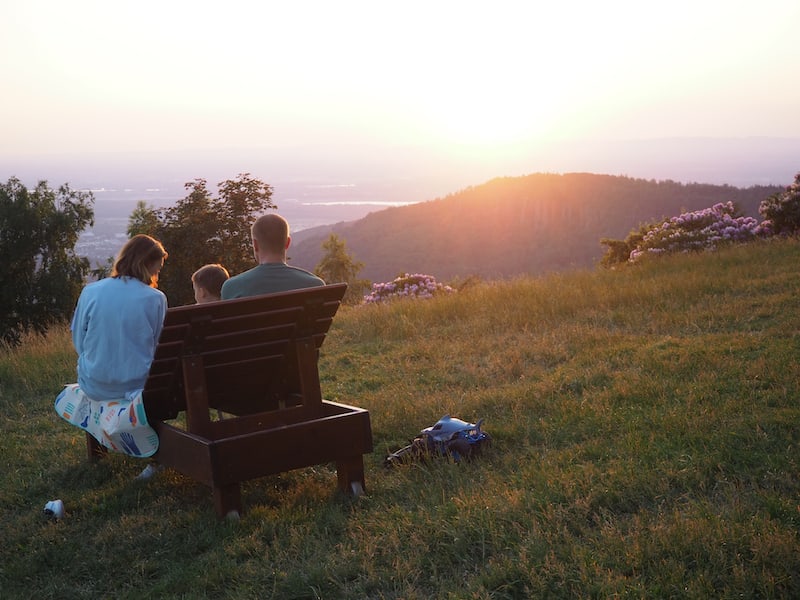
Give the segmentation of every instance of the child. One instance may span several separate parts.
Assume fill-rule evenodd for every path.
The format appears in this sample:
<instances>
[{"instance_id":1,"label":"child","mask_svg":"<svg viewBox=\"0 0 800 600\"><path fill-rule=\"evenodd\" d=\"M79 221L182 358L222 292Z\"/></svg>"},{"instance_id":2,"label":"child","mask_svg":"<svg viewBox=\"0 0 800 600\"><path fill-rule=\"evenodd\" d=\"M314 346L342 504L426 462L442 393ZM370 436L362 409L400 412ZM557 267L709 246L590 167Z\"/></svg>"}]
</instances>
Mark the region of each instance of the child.
<instances>
[{"instance_id":1,"label":"child","mask_svg":"<svg viewBox=\"0 0 800 600\"><path fill-rule=\"evenodd\" d=\"M220 293L222 285L229 277L228 271L219 264L206 264L192 274L191 279L194 291L195 299L198 304L216 301L220 300ZM138 480L149 480L162 470L162 466L156 461L152 461L136 478Z\"/></svg>"},{"instance_id":2,"label":"child","mask_svg":"<svg viewBox=\"0 0 800 600\"><path fill-rule=\"evenodd\" d=\"M196 302L199 304L221 300L221 289L223 284L229 277L229 273L224 267L219 264L206 264L195 272L191 278Z\"/></svg>"}]
</instances>

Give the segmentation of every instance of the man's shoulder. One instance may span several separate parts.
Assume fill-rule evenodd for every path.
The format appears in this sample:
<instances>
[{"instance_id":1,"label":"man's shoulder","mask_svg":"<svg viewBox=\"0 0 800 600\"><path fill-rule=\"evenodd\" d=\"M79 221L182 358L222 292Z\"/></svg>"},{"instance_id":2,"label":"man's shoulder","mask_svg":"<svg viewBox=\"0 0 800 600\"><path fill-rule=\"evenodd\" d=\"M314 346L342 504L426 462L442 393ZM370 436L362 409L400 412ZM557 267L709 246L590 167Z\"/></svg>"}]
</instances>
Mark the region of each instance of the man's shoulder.
<instances>
[{"instance_id":1,"label":"man's shoulder","mask_svg":"<svg viewBox=\"0 0 800 600\"><path fill-rule=\"evenodd\" d=\"M234 286L241 281L245 281L255 276L255 274L257 271L257 266L235 275L230 276L228 279L223 282L223 288L228 287Z\"/></svg>"},{"instance_id":2,"label":"man's shoulder","mask_svg":"<svg viewBox=\"0 0 800 600\"><path fill-rule=\"evenodd\" d=\"M229 299L242 290L242 288L248 286L250 281L253 279L257 268L253 268L233 276L224 281L221 290L222 299Z\"/></svg>"},{"instance_id":3,"label":"man's shoulder","mask_svg":"<svg viewBox=\"0 0 800 600\"><path fill-rule=\"evenodd\" d=\"M287 268L292 270L296 274L300 277L305 278L311 280L319 281L319 285L324 285L324 281L318 276L303 268L291 265L283 265Z\"/></svg>"},{"instance_id":4,"label":"man's shoulder","mask_svg":"<svg viewBox=\"0 0 800 600\"><path fill-rule=\"evenodd\" d=\"M323 280L307 270L282 263L265 263L230 278L222 286L222 299L231 299L256 295L281 292L326 285Z\"/></svg>"}]
</instances>

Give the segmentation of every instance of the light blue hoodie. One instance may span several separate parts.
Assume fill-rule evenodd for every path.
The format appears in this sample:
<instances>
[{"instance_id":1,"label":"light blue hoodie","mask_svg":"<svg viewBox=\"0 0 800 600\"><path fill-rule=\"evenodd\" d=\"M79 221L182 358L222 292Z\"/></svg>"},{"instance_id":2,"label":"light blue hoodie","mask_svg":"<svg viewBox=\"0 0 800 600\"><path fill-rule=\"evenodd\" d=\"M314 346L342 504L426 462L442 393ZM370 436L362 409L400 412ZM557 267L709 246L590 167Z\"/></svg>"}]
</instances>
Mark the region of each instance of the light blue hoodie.
<instances>
[{"instance_id":1,"label":"light blue hoodie","mask_svg":"<svg viewBox=\"0 0 800 600\"><path fill-rule=\"evenodd\" d=\"M89 397L98 400L110 400L123 398L139 391L144 387L162 328L167 308L167 300L163 292L149 286L133 277L104 278L86 286L80 295L71 325L73 344L78 353L78 384Z\"/></svg>"}]
</instances>

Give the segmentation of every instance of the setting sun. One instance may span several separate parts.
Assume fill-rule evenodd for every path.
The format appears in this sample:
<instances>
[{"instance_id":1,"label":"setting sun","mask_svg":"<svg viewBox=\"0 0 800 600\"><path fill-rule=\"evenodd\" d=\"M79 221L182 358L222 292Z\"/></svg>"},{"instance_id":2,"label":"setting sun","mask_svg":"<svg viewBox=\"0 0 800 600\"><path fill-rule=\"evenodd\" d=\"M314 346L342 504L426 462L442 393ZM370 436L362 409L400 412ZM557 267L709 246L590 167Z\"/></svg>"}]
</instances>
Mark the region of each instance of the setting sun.
<instances>
[{"instance_id":1,"label":"setting sun","mask_svg":"<svg viewBox=\"0 0 800 600\"><path fill-rule=\"evenodd\" d=\"M514 89L477 89L468 91L455 99L450 99L447 103L435 105L427 116L431 120L430 129L431 136L440 138L443 143L492 146L517 142L545 135L556 114L545 98L523 93Z\"/></svg>"}]
</instances>

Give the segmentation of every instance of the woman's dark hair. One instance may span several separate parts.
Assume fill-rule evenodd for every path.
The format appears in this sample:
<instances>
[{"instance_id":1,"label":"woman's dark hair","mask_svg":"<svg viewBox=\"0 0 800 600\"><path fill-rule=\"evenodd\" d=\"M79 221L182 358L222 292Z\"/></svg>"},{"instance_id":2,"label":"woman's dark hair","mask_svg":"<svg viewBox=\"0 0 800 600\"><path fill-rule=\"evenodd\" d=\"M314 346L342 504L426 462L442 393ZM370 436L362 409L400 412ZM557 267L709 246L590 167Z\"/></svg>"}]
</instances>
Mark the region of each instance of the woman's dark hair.
<instances>
[{"instance_id":1,"label":"woman's dark hair","mask_svg":"<svg viewBox=\"0 0 800 600\"><path fill-rule=\"evenodd\" d=\"M131 238L121 249L111 271L111 277L121 277L125 276L135 278L152 287L157 287L158 275L152 273L152 267L155 262L166 260L168 254L161 243L157 240L145 234L138 234Z\"/></svg>"}]
</instances>

